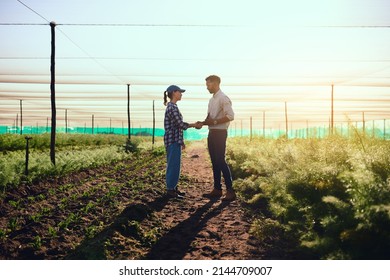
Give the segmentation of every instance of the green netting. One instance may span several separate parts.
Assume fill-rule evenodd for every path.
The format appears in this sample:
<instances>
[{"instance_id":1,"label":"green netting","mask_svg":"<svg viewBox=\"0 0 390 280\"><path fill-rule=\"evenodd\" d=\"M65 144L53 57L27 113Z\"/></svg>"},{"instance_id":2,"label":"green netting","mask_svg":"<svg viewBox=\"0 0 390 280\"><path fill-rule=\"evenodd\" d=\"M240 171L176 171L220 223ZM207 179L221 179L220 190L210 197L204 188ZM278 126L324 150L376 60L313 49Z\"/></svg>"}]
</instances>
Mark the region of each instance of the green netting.
<instances>
[{"instance_id":1,"label":"green netting","mask_svg":"<svg viewBox=\"0 0 390 280\"><path fill-rule=\"evenodd\" d=\"M363 133L369 136L385 139L390 139L390 126L383 120L381 125L365 125L362 123L356 123L352 125L345 124L337 126L333 129L333 133L347 137L354 135L356 132ZM234 137L249 136L270 138L274 139L286 136L286 130L264 129L242 129L231 126L229 129L229 137ZM88 127L72 127L68 128L60 127L55 130L59 133L84 134L108 134L127 135L128 131L127 128L106 127L98 127L94 128ZM296 129L290 129L287 133L288 138L323 138L329 136L331 133L329 126L321 126L317 127L311 127ZM184 131L184 136L186 140L199 140L207 137L208 129L205 127L199 130L191 129ZM51 131L50 127L42 126L24 126L22 132L24 134L35 134L50 133ZM131 128L131 135L140 136L152 136L153 134L153 128ZM0 134L10 133L11 134L20 134L21 130L20 127L8 126L0 126ZM160 128L155 128L154 135L161 138L164 134L164 129Z\"/></svg>"}]
</instances>

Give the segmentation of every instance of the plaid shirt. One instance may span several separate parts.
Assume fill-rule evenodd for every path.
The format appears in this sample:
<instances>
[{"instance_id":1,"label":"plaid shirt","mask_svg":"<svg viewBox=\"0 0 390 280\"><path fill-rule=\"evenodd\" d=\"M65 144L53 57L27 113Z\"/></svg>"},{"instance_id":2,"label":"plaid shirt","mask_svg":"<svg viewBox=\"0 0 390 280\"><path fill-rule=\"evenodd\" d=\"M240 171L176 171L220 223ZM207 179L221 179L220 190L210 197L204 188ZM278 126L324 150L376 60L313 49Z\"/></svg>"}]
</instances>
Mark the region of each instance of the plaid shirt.
<instances>
[{"instance_id":1,"label":"plaid shirt","mask_svg":"<svg viewBox=\"0 0 390 280\"><path fill-rule=\"evenodd\" d=\"M166 148L173 143L179 143L180 145L184 145L183 130L185 130L189 127L189 123L183 122L183 118L178 108L177 104L169 102L165 111L164 124L165 133L164 136L164 143Z\"/></svg>"}]
</instances>

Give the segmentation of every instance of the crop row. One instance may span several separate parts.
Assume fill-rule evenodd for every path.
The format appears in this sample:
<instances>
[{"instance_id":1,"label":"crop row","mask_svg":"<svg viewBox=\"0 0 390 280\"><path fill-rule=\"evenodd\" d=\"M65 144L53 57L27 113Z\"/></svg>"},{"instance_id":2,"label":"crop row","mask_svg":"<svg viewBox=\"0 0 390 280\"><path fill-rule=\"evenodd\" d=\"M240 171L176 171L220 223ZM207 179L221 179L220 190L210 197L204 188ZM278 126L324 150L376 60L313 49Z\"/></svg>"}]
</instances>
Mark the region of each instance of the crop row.
<instances>
[{"instance_id":1,"label":"crop row","mask_svg":"<svg viewBox=\"0 0 390 280\"><path fill-rule=\"evenodd\" d=\"M117 216L123 208L123 206L139 200L150 192L161 192L164 185L164 163L162 154L145 151L139 155L113 164L72 174L57 181L49 179L40 183L33 189L25 188L15 189L7 193L0 206L2 214L0 220L0 254L5 258L64 258L80 244L80 240L87 240L93 238L113 222L113 217ZM99 258L98 255L91 258Z\"/></svg>"},{"instance_id":2,"label":"crop row","mask_svg":"<svg viewBox=\"0 0 390 280\"><path fill-rule=\"evenodd\" d=\"M145 138L139 137L126 145L126 138L122 136L112 135L75 135L59 134L57 142L56 161L55 167L51 162L48 147L49 135L34 135L30 144L28 171L28 176L25 176L26 158L26 152L20 149L16 143L21 143L25 142L24 137L20 135L5 134L0 136L0 150L4 149L0 158L0 191L5 192L7 188L15 187L24 182L30 183L38 179L56 176L62 176L71 172L99 166L115 161L122 160L131 157L131 151L137 151L138 146L145 148Z\"/></svg>"},{"instance_id":3,"label":"crop row","mask_svg":"<svg viewBox=\"0 0 390 280\"><path fill-rule=\"evenodd\" d=\"M122 145L126 140L126 136L118 135L110 135L98 134L94 135L82 134L68 134L60 133L56 135L56 148L61 149L71 147L95 147L111 145ZM14 151L25 150L26 144L25 136L29 136L32 138L29 142L30 148L40 150L46 150L50 148L50 134L19 135L17 134L0 134L0 151L7 151L5 152Z\"/></svg>"},{"instance_id":4,"label":"crop row","mask_svg":"<svg viewBox=\"0 0 390 280\"><path fill-rule=\"evenodd\" d=\"M52 176L62 176L71 172L94 167L109 163L113 161L125 159L129 155L115 146L106 146L98 148L85 148L81 150L74 148L57 152L56 157L56 165L54 166L51 162L48 153L46 152L35 151L30 154L29 167L29 175L24 177L25 165L25 156L24 152L18 151L11 152L4 155L0 158L0 190L6 191L6 189L17 186L22 182L32 182L36 180Z\"/></svg>"}]
</instances>

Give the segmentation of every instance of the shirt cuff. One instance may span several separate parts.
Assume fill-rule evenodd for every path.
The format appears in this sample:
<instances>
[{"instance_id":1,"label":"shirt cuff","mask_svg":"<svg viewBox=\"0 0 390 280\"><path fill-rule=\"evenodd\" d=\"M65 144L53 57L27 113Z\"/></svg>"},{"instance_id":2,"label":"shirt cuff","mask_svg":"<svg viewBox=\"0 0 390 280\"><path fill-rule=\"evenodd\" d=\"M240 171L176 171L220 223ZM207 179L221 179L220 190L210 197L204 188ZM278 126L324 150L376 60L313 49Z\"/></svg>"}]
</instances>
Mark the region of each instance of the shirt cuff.
<instances>
[{"instance_id":1,"label":"shirt cuff","mask_svg":"<svg viewBox=\"0 0 390 280\"><path fill-rule=\"evenodd\" d=\"M186 130L189 128L189 123L183 122L183 129Z\"/></svg>"}]
</instances>

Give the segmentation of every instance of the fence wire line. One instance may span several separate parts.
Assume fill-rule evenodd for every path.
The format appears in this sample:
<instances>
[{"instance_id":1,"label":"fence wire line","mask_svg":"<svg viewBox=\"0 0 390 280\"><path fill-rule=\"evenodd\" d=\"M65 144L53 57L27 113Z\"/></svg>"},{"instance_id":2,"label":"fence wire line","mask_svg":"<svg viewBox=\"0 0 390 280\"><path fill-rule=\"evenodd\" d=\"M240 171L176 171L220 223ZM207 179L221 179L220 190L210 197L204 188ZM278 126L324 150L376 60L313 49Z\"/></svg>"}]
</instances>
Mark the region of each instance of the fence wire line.
<instances>
[{"instance_id":1,"label":"fence wire line","mask_svg":"<svg viewBox=\"0 0 390 280\"><path fill-rule=\"evenodd\" d=\"M21 1L19 0L17 0L17 1L31 11L37 15L41 18L45 20L45 21L49 23L51 22L39 13L37 12L33 9Z\"/></svg>"},{"instance_id":2,"label":"fence wire line","mask_svg":"<svg viewBox=\"0 0 390 280\"><path fill-rule=\"evenodd\" d=\"M112 75L122 83L126 83L125 81L121 79L121 78L111 71L101 63L97 60L95 59L84 49L66 34L64 31L57 27L58 30L73 44L79 49L88 57L93 61L101 68L108 73ZM50 24L49 20L48 20L43 16L30 7L26 5L26 4L19 0L17 0L18 2L36 14Z\"/></svg>"}]
</instances>

